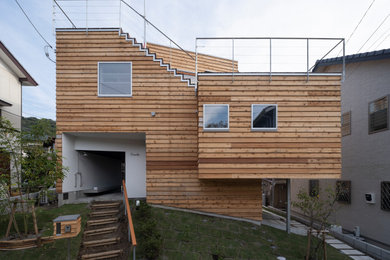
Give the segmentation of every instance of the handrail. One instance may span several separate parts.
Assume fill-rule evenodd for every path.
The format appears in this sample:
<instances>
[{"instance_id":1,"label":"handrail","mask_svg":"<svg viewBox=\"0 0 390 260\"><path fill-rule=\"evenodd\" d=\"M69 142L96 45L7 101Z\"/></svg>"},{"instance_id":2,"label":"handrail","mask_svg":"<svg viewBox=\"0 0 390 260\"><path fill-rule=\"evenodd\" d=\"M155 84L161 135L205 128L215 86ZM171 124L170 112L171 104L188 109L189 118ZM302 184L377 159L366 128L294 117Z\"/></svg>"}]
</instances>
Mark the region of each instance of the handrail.
<instances>
[{"instance_id":1,"label":"handrail","mask_svg":"<svg viewBox=\"0 0 390 260\"><path fill-rule=\"evenodd\" d=\"M127 194L126 183L125 185L125 180L122 180L123 189L123 193L125 202L126 213L128 221L129 228L130 234L129 240L131 240L131 242L133 249L133 259L135 259L135 249L137 245L136 240L132 218L131 213L129 202Z\"/></svg>"}]
</instances>

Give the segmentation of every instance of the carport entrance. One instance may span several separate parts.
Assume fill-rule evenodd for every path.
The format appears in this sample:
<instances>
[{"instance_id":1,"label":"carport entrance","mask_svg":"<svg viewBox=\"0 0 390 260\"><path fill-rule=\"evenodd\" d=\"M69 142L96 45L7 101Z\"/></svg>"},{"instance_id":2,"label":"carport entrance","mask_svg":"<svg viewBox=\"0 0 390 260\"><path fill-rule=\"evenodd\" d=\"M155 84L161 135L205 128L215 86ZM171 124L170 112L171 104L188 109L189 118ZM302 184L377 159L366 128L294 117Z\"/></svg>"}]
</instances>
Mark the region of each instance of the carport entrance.
<instances>
[{"instance_id":1,"label":"carport entrance","mask_svg":"<svg viewBox=\"0 0 390 260\"><path fill-rule=\"evenodd\" d=\"M112 192L120 192L121 190L122 180L125 179L125 152L105 151L82 151L78 151L79 160L78 161L78 174L75 175L75 186L79 185L92 188L83 190L83 193L87 195L95 195ZM83 180L83 176L85 176L86 180Z\"/></svg>"},{"instance_id":2,"label":"carport entrance","mask_svg":"<svg viewBox=\"0 0 390 260\"><path fill-rule=\"evenodd\" d=\"M62 147L63 165L68 168L68 172L62 183L63 200L60 203L71 203L84 197L96 194L112 193L120 190L123 178L125 180L129 198L146 198L146 154L145 133L84 133L62 133Z\"/></svg>"}]
</instances>

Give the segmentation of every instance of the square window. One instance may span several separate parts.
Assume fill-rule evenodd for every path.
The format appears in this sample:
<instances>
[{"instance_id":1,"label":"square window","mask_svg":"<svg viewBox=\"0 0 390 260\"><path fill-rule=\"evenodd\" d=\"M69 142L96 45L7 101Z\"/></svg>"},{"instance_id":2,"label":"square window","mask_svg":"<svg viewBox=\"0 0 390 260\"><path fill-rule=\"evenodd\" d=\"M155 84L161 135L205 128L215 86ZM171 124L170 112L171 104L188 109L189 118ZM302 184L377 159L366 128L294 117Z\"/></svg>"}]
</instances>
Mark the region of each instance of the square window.
<instances>
[{"instance_id":1,"label":"square window","mask_svg":"<svg viewBox=\"0 0 390 260\"><path fill-rule=\"evenodd\" d=\"M203 130L218 131L225 131L229 129L229 105L227 104L204 104L203 107Z\"/></svg>"},{"instance_id":2,"label":"square window","mask_svg":"<svg viewBox=\"0 0 390 260\"><path fill-rule=\"evenodd\" d=\"M277 130L277 105L275 104L252 104L252 113L251 118L252 120L251 125L251 129L254 130L262 131L273 130Z\"/></svg>"},{"instance_id":3,"label":"square window","mask_svg":"<svg viewBox=\"0 0 390 260\"><path fill-rule=\"evenodd\" d=\"M98 96L119 97L127 97L132 96L132 62L98 62Z\"/></svg>"},{"instance_id":4,"label":"square window","mask_svg":"<svg viewBox=\"0 0 390 260\"><path fill-rule=\"evenodd\" d=\"M342 136L346 136L351 134L351 111L345 113L343 113L341 117L341 130Z\"/></svg>"},{"instance_id":5,"label":"square window","mask_svg":"<svg viewBox=\"0 0 390 260\"><path fill-rule=\"evenodd\" d=\"M351 181L337 181L336 184L336 192L337 198L336 196L337 201L342 202L349 204L351 203Z\"/></svg>"},{"instance_id":6,"label":"square window","mask_svg":"<svg viewBox=\"0 0 390 260\"><path fill-rule=\"evenodd\" d=\"M383 181L385 182L381 182L381 209L383 210L390 211L390 181Z\"/></svg>"},{"instance_id":7,"label":"square window","mask_svg":"<svg viewBox=\"0 0 390 260\"><path fill-rule=\"evenodd\" d=\"M384 97L369 103L369 134L374 133L380 131L387 130L388 128L388 96Z\"/></svg>"}]
</instances>

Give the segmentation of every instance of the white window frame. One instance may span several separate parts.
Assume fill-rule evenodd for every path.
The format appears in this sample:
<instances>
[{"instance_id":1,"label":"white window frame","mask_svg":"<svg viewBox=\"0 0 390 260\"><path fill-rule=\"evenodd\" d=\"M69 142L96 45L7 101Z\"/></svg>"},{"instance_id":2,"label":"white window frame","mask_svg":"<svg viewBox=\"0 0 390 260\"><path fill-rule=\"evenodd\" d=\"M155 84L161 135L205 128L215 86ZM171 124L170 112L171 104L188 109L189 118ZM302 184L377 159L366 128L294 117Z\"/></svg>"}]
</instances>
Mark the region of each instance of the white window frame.
<instances>
[{"instance_id":1,"label":"white window frame","mask_svg":"<svg viewBox=\"0 0 390 260\"><path fill-rule=\"evenodd\" d=\"M276 104L252 104L251 107L251 130L254 131L277 131L278 129L278 105ZM253 119L254 121L253 114L253 107L257 105L264 106L275 106L276 108L276 117L275 128L260 128L258 127L254 128L253 125Z\"/></svg>"},{"instance_id":2,"label":"white window frame","mask_svg":"<svg viewBox=\"0 0 390 260\"><path fill-rule=\"evenodd\" d=\"M230 127L230 109L229 104L203 104L203 131L229 131ZM206 108L207 106L211 107L220 106L226 106L228 111L228 115L227 126L228 124L227 128L206 128L205 126L206 120L206 112L205 114Z\"/></svg>"},{"instance_id":3,"label":"white window frame","mask_svg":"<svg viewBox=\"0 0 390 260\"><path fill-rule=\"evenodd\" d=\"M132 97L132 78L133 74L132 69L132 62L128 61L121 61L115 62L117 61L113 61L111 62L98 62L98 85L97 83L98 91L98 97ZM116 64L120 64L124 63L125 64L130 64L130 94L100 94L100 64L109 64L107 63Z\"/></svg>"}]
</instances>

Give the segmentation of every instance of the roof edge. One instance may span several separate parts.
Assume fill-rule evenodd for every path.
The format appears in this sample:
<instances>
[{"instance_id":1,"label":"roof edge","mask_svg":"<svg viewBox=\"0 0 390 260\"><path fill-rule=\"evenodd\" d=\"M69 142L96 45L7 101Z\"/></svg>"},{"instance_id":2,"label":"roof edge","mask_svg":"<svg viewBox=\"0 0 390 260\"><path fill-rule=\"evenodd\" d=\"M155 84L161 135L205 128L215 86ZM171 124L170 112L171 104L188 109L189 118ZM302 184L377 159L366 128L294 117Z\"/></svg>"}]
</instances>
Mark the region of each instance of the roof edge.
<instances>
[{"instance_id":1,"label":"roof edge","mask_svg":"<svg viewBox=\"0 0 390 260\"><path fill-rule=\"evenodd\" d=\"M345 63L349 63L360 62L378 60L386 59L390 59L390 48L388 49L384 49L370 52L360 53L345 56ZM343 56L339 57L331 58L321 60L317 60L315 65L312 71L316 71L319 67L335 65L344 63L343 62Z\"/></svg>"},{"instance_id":2,"label":"roof edge","mask_svg":"<svg viewBox=\"0 0 390 260\"><path fill-rule=\"evenodd\" d=\"M25 77L21 78L19 78L19 80L22 84L25 82L24 86L37 86L38 84L27 71L13 55L1 41L0 42L0 50L4 52L6 55L12 62L22 73Z\"/></svg>"}]
</instances>

